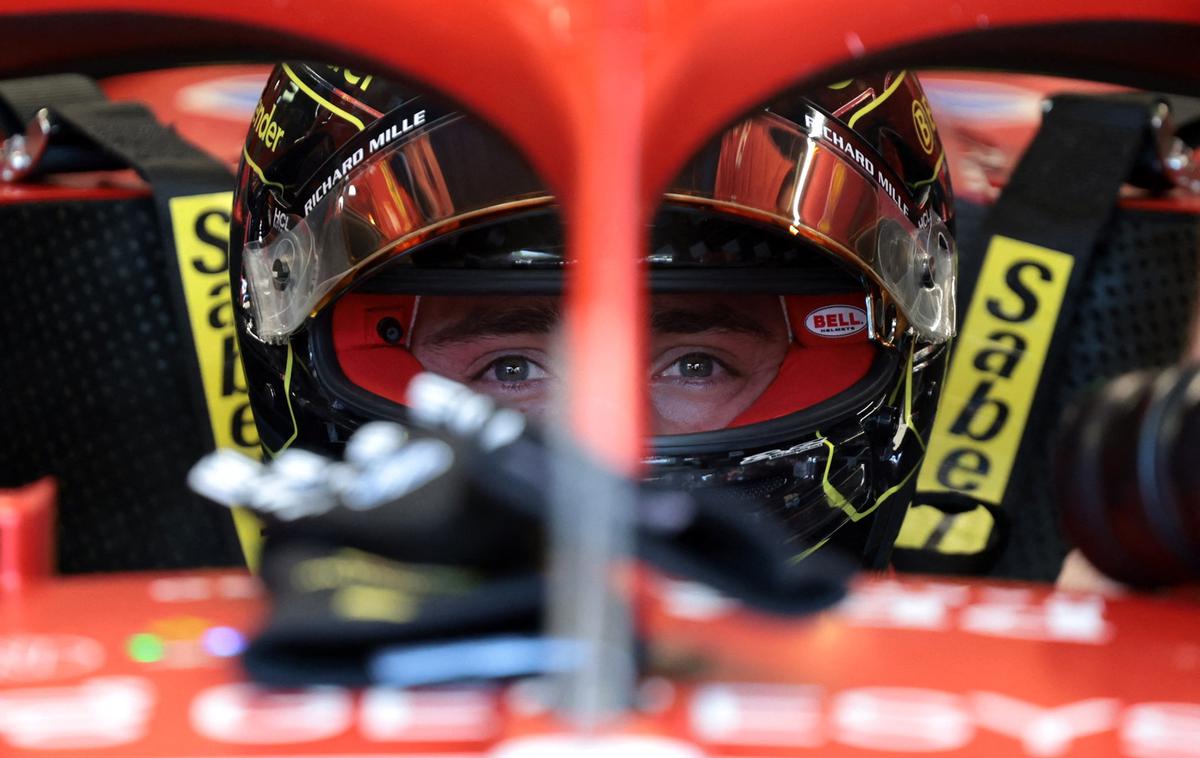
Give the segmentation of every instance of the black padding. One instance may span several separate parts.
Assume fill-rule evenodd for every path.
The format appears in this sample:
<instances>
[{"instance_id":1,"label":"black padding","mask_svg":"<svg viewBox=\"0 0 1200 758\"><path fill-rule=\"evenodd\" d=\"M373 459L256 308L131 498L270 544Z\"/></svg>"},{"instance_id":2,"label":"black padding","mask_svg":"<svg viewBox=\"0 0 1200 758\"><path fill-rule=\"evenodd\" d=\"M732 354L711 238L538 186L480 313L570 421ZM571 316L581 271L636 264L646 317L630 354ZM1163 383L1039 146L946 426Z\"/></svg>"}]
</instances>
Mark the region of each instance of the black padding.
<instances>
[{"instance_id":1,"label":"black padding","mask_svg":"<svg viewBox=\"0 0 1200 758\"><path fill-rule=\"evenodd\" d=\"M1200 218L1191 214L1118 209L1111 219L1090 262L1091 272L1075 295L1075 313L1069 321L1054 383L1048 389L1043 408L1053 422L1079 393L1134 370L1162 368L1175 363L1185 348L1189 324L1196 306L1197 278L1197 251L1200 247ZM1028 437L1010 482L1008 499L1016 506L1007 510L1012 525L1009 541L992 573L1007 578L1050 580L1056 576L1069 545L1062 531L1060 507L1054 492L1050 434Z\"/></svg>"},{"instance_id":2,"label":"black padding","mask_svg":"<svg viewBox=\"0 0 1200 758\"><path fill-rule=\"evenodd\" d=\"M57 476L60 486L58 537L59 567L65 572L171 568L239 564L242 560L228 514L189 494L183 482L187 470L212 444L207 418L196 415L190 376L195 359L189 335L172 303L173 272L167 265L153 198L0 205L0 300L5 306L0 335L0 486L19 485L45 473Z\"/></svg>"},{"instance_id":3,"label":"black padding","mask_svg":"<svg viewBox=\"0 0 1200 758\"><path fill-rule=\"evenodd\" d=\"M1054 420L1080 392L1137 369L1170 367L1182 355L1196 301L1196 252L1200 247L1200 218L1191 214L1118 209L1105 231L1104 240L1092 255L1091 272L1075 295L1075 313L1069 322L1054 385L1050 386L1044 407ZM1007 512L1013 524L1008 546L995 567L996 576L1033 579L1054 579L1068 547L1060 522L1062 517L1051 485L1050 434L1024 440L1027 447L1008 487L1015 507Z\"/></svg>"}]
</instances>

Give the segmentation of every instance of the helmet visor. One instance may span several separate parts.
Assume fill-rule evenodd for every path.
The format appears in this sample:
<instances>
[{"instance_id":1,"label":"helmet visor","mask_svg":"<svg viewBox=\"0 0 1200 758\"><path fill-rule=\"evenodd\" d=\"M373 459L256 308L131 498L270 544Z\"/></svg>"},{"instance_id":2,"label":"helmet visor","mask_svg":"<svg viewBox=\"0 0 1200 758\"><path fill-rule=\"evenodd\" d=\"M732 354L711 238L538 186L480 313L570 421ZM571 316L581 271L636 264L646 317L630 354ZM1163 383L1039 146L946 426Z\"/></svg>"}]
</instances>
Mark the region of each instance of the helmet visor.
<instances>
[{"instance_id":1,"label":"helmet visor","mask_svg":"<svg viewBox=\"0 0 1200 758\"><path fill-rule=\"evenodd\" d=\"M341 152L301 195L303 215L271 212L278 226L263 239L246 244L244 259L250 311L257 335L267 342L283 342L326 302L373 265L418 250L431 239L549 206L554 202L531 170L500 136L475 120L455 113L427 122L424 110L386 116ZM942 343L954 333L955 245L946 227L932 212L916 219L917 205L909 193L853 132L813 108L799 124L767 112L732 127L691 162L665 194L669 205L765 225L831 253L865 275L893 302L905 320L923 339ZM699 253L689 248L653 249L646 260L653 269L724 268L751 269L792 264L785 255L801 246L731 246ZM528 280L531 269L559 269L569 261L560 247L555 251L506 249L499 255L479 249L473 257L424 255L416 265L423 269L466 268L508 269Z\"/></svg>"},{"instance_id":2,"label":"helmet visor","mask_svg":"<svg viewBox=\"0 0 1200 758\"><path fill-rule=\"evenodd\" d=\"M864 271L891 299L920 337L939 344L953 336L955 313L955 248L950 231L932 211L919 214L917 201L899 179L854 132L814 108L808 108L800 124L768 112L742 122L728 130L691 161L665 195L669 202L700 206L769 223L812 242Z\"/></svg>"},{"instance_id":3,"label":"helmet visor","mask_svg":"<svg viewBox=\"0 0 1200 758\"><path fill-rule=\"evenodd\" d=\"M551 200L532 170L498 134L475 120L453 112L430 121L426 109L409 107L379 120L335 156L299 195L294 208L270 208L274 228L262 239L245 244L244 269L251 315L257 337L268 342L283 342L334 294L372 264L414 247L435 235L513 211L550 204Z\"/></svg>"}]
</instances>

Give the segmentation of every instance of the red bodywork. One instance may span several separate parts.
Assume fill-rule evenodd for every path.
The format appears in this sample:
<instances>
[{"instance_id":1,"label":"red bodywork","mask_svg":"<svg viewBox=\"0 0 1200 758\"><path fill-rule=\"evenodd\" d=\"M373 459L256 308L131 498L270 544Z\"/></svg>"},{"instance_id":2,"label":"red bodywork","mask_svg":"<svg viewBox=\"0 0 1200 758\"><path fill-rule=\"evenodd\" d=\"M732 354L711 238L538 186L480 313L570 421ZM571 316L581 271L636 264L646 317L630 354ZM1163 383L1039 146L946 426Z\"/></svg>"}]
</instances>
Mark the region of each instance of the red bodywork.
<instances>
[{"instance_id":1,"label":"red bodywork","mask_svg":"<svg viewBox=\"0 0 1200 758\"><path fill-rule=\"evenodd\" d=\"M637 262L643 226L660 188L695 148L744 109L797 81L898 63L1031 67L1175 89L1200 90L1200 11L1192 2L1103 0L846 3L832 0L723 2L696 0L466 0L437 7L407 0L212 3L207 0L5 0L0 3L0 74L16 74L138 56L155 60L305 54L408 75L460 100L500 127L528 154L566 206L570 241L579 260L568 295L573 427L585 446L630 471L641 456L644 294ZM762 620L697 590L654 582L645 608L660 651L691 683L646 687L646 712L609 739L613 752L630 750L630 734L672 739L637 744L679 754L688 743L718 755L871 755L899 750L954 755L1195 755L1200 722L1200 615L1194 605L1143 597L1110 600L1021 587L868 580L842 609L801 624ZM9 592L0 603L0 743L5 753L122 755L281 755L476 754L548 726L528 697L470 693L437 701L382 692L261 694L236 686L236 669L204 645L214 627L248 631L261 611L252 580L241 574L205 573L184 576L75 578ZM152 634L159 643L151 657L138 634Z\"/></svg>"},{"instance_id":2,"label":"red bodywork","mask_svg":"<svg viewBox=\"0 0 1200 758\"><path fill-rule=\"evenodd\" d=\"M753 616L699 587L650 578L642 608L659 665L675 672L670 680L648 680L641 688L642 711L617 722L606 736L614 755L624 755L620 741L639 736L671 756L691 744L713 756L868 756L904 753L955 756L1187 756L1200 718L1200 648L1195 639L1197 608L1187 602L1139 597L1119 599L1011 585L978 586L956 581L866 579L840 608L806 621L788 622ZM316 689L284 692L262 691L241 683L233 659L238 634L253 633L263 609L256 581L241 572L208 572L151 576L77 577L6 596L0 606L0 743L4 756L62 754L85 756L274 756L481 755L493 750L516 750L526 739L549 739L556 727L528 687L413 691Z\"/></svg>"},{"instance_id":3,"label":"red bodywork","mask_svg":"<svg viewBox=\"0 0 1200 758\"><path fill-rule=\"evenodd\" d=\"M8 0L0 6L0 71L18 72L133 55L163 59L250 53L270 58L299 53L401 74L429 84L463 102L500 127L526 152L563 203L571 242L579 259L568 298L571 419L585 445L628 471L637 466L644 427L641 378L644 295L637 264L643 225L658 190L697 147L723 124L785 86L810 78L880 65L886 56L937 62L974 60L977 65L1037 66L1062 71L1096 69L1108 75L1195 85L1200 47L1194 44L1200 14L1184 0L1161 0L1132 4L1117 0L1066 0L1056 3L998 0L849 4L827 0L757 0L751 4L676 0L462 2L433 14L425 3L366 0L334 7L319 0L214 4L205 0L179 0L167 9L155 0Z\"/></svg>"}]
</instances>

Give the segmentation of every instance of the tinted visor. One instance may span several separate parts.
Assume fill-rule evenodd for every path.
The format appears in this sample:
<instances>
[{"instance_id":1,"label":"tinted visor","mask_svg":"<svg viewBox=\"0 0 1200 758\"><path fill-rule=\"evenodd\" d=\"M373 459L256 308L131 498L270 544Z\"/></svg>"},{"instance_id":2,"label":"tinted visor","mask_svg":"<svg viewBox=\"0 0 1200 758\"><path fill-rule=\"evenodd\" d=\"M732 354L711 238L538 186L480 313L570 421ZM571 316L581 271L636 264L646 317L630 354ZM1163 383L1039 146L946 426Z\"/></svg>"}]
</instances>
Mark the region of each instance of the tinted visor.
<instances>
[{"instance_id":1,"label":"tinted visor","mask_svg":"<svg viewBox=\"0 0 1200 758\"><path fill-rule=\"evenodd\" d=\"M295 207L271 213L279 223L264 239L247 243L243 260L254 332L266 342L283 342L338 292L383 261L410 256L409 267L422 270L490 268L495 283L505 282L504 269L533 288L538 277L530 271L553 272L570 262L561 247L516 248L490 252L485 244L468 255L417 254L428 241L550 206L554 202L525 163L497 133L468 117L453 113L428 122L413 105L380 119L340 151L302 194ZM730 268L730 277L773 279L754 270L805 264L804 248L819 247L861 272L895 304L908 324L926 339L937 342L950 338L954 321L954 259L952 239L940 220L930 214L915 220L916 204L853 134L814 109L799 124L769 113L757 115L732 128L691 162L665 195L668 205L766 226L794 239L796 244L652 249L647 261L653 269ZM666 277L686 289L686 274ZM547 289L554 288L553 276L545 276Z\"/></svg>"},{"instance_id":2,"label":"tinted visor","mask_svg":"<svg viewBox=\"0 0 1200 758\"><path fill-rule=\"evenodd\" d=\"M343 148L301 193L295 207L268 209L277 226L263 239L245 244L244 267L255 333L266 342L283 342L330 297L371 265L414 248L434 236L552 202L532 171L497 133L456 112L427 123L424 109L413 105L382 118Z\"/></svg>"}]
</instances>

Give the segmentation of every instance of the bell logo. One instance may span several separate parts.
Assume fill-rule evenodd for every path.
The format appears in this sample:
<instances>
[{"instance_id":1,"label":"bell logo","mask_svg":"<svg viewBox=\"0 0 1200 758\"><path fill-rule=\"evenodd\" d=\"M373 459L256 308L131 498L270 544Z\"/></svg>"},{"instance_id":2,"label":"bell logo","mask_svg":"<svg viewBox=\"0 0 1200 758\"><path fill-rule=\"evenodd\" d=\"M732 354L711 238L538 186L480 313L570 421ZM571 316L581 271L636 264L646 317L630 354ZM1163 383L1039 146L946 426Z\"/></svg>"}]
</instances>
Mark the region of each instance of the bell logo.
<instances>
[{"instance_id":1,"label":"bell logo","mask_svg":"<svg viewBox=\"0 0 1200 758\"><path fill-rule=\"evenodd\" d=\"M858 333L866 328L866 312L861 308L843 305L834 305L819 308L809 313L805 319L805 326L808 331L816 335L824 337L845 337Z\"/></svg>"}]
</instances>

